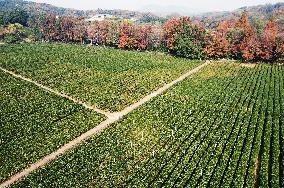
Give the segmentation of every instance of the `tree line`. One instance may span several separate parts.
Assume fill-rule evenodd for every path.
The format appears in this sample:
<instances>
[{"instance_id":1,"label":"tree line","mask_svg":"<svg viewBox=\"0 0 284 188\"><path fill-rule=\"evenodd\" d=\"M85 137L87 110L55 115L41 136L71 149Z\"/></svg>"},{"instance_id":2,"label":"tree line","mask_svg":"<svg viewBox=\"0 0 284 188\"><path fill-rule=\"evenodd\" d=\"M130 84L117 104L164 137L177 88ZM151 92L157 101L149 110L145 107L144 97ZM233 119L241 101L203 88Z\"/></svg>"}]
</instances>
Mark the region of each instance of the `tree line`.
<instances>
[{"instance_id":1,"label":"tree line","mask_svg":"<svg viewBox=\"0 0 284 188\"><path fill-rule=\"evenodd\" d=\"M6 35L15 35L22 32L23 28L19 25L27 26L28 30L26 36L34 41L63 42L86 43L113 47L131 50L154 50L165 51L177 56L193 59L213 59L230 58L245 61L253 61L272 62L283 61L284 57L284 27L277 27L275 18L272 16L260 33L256 29L249 21L247 12L244 12L239 19L222 21L213 28L207 28L199 22L192 22L189 17L172 18L168 20L163 24L136 24L130 21L124 20L111 20L97 21L90 23L86 22L83 17L65 16L58 17L52 14L35 14L26 19L19 19L19 15L15 13L9 15L16 15L21 22L21 24L16 25L5 17L5 23L0 22L3 26L0 30L0 38L4 39ZM26 20L26 24L22 21Z\"/></svg>"}]
</instances>

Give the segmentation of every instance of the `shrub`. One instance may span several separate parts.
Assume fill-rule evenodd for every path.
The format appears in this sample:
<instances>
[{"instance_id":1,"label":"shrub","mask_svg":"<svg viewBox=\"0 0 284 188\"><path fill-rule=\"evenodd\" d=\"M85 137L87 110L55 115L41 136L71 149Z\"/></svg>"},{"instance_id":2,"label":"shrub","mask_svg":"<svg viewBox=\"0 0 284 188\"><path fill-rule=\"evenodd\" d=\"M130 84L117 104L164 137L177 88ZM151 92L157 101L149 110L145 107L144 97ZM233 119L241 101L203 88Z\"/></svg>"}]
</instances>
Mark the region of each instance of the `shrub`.
<instances>
[{"instance_id":1,"label":"shrub","mask_svg":"<svg viewBox=\"0 0 284 188\"><path fill-rule=\"evenodd\" d=\"M9 24L4 30L4 42L7 43L18 43L22 41L23 41L23 40L26 36L26 31L24 27L20 24L16 23L17 24Z\"/></svg>"}]
</instances>

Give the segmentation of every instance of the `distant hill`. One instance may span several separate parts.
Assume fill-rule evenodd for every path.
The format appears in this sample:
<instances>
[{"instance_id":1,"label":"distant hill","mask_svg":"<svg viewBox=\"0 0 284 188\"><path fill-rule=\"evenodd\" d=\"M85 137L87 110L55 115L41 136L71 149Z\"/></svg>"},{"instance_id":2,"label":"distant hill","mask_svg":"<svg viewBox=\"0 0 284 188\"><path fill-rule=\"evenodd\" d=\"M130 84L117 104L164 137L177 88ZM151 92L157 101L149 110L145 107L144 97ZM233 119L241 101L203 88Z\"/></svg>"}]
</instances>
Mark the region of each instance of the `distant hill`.
<instances>
[{"instance_id":1,"label":"distant hill","mask_svg":"<svg viewBox=\"0 0 284 188\"><path fill-rule=\"evenodd\" d=\"M170 5L164 5L150 4L140 8L139 10L143 12L149 12L162 16L167 17L171 17L171 15L184 15L189 16L196 15L203 11L199 10L199 11L195 9L181 6L177 5L176 6Z\"/></svg>"},{"instance_id":2,"label":"distant hill","mask_svg":"<svg viewBox=\"0 0 284 188\"><path fill-rule=\"evenodd\" d=\"M84 10L78 10L67 8L57 7L49 4L41 3L37 3L29 1L19 0L0 0L0 11L8 11L20 7L26 10L30 13L37 11L52 13L60 16L69 14L77 16L91 17L96 14L109 14L118 17L126 19L132 19L137 20L142 22L161 21L165 21L164 17L173 17L185 15L192 15L194 14L186 13L187 9L183 10L182 7L161 7L151 6L142 8L140 12L136 11L122 10L105 10L101 9L82 11ZM217 25L218 22L225 20L231 19L235 19L239 18L242 12L247 11L249 15L252 22L256 22L257 24L265 22L273 15L276 17L278 25L282 27L284 24L284 3L278 3L276 4L272 4L244 7L238 9L234 11L220 12L213 12L205 13L195 16L190 16L193 20L202 22L209 27L213 27ZM178 14L174 15L162 15L163 11L169 10L170 8L178 10ZM158 16L152 11L160 9L161 14ZM143 10L148 12L143 12Z\"/></svg>"},{"instance_id":3,"label":"distant hill","mask_svg":"<svg viewBox=\"0 0 284 188\"><path fill-rule=\"evenodd\" d=\"M85 10L78 10L67 8L57 7L49 4L41 3L37 3L28 1L20 0L0 0L0 11L7 11L12 10L18 7L20 7L26 10L30 13L32 13L36 11L38 11L55 14L59 16L66 15L82 16L86 17L90 17L96 14L110 14L114 16L126 19L138 19L136 20L146 17L150 17L153 19L159 19L159 17L153 14L149 13L144 13L135 11L123 10L105 10L101 9L91 10L83 11Z\"/></svg>"},{"instance_id":4,"label":"distant hill","mask_svg":"<svg viewBox=\"0 0 284 188\"><path fill-rule=\"evenodd\" d=\"M52 13L60 16L62 15L69 14L73 14L77 16L81 16L85 15L85 11L70 9L58 7L51 5L43 3L37 3L28 1L18 0L0 0L0 11L9 11L19 7L24 9L31 13L35 11L39 11Z\"/></svg>"},{"instance_id":5,"label":"distant hill","mask_svg":"<svg viewBox=\"0 0 284 188\"><path fill-rule=\"evenodd\" d=\"M210 24L213 26L218 22L225 20L235 19L239 18L242 13L242 12L246 11L249 15L251 21L260 20L267 21L270 17L274 15L277 20L278 25L283 25L284 23L284 3L279 3L275 4L270 4L254 6L240 8L234 11L220 12L212 12L206 13L196 16L193 17L194 20L196 20L200 21L204 23Z\"/></svg>"}]
</instances>

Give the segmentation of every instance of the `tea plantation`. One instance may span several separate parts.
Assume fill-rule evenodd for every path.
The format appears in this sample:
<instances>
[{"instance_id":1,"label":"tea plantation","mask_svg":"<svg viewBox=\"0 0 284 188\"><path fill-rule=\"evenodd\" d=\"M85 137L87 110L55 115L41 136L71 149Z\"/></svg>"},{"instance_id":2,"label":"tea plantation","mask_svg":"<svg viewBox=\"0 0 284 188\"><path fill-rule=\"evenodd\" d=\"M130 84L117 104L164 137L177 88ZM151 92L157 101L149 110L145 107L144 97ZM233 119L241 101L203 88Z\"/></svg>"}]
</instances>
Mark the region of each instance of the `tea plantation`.
<instances>
[{"instance_id":1,"label":"tea plantation","mask_svg":"<svg viewBox=\"0 0 284 188\"><path fill-rule=\"evenodd\" d=\"M25 44L21 45L0 45L0 66L18 73L59 91L67 94L94 105L101 109L112 111L119 111L137 101L154 90L173 80L194 67L201 63L201 61L190 61L185 59L175 58L168 55L164 55L152 53L143 53L103 48L97 48L66 44Z\"/></svg>"},{"instance_id":2,"label":"tea plantation","mask_svg":"<svg viewBox=\"0 0 284 188\"><path fill-rule=\"evenodd\" d=\"M284 93L284 67L279 65L257 64L249 66L236 62L220 62L216 61L184 80L127 115L87 141L83 142L42 168L34 171L28 176L10 187L284 187L283 177ZM175 58L161 54L122 51L113 49L94 48L63 44L23 44L0 47L0 67L10 70L59 91L111 112L122 110L160 87L201 64L202 62ZM0 183L64 144L97 125L107 118L68 100L47 92L30 83L20 80L0 71L0 121L1 125L0 136Z\"/></svg>"}]
</instances>

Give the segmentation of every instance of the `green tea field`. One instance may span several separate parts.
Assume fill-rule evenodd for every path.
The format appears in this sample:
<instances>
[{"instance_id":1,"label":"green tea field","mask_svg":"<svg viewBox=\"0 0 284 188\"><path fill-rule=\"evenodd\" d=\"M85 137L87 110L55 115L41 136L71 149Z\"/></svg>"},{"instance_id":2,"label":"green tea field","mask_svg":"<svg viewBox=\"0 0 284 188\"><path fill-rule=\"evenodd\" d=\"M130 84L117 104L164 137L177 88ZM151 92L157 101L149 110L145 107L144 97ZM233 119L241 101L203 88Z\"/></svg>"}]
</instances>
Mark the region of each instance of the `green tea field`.
<instances>
[{"instance_id":1,"label":"green tea field","mask_svg":"<svg viewBox=\"0 0 284 188\"><path fill-rule=\"evenodd\" d=\"M58 44L43 44L39 45L25 44L20 46L16 45L0 46L0 59L4 59L0 63L1 67L15 72L39 82L56 90L70 95L96 106L101 109L112 112L121 110L135 102L152 91L175 79L190 69L200 64L200 61L189 61L184 59L174 58L168 55L150 54L123 51L119 50L82 47L74 45Z\"/></svg>"},{"instance_id":2,"label":"green tea field","mask_svg":"<svg viewBox=\"0 0 284 188\"><path fill-rule=\"evenodd\" d=\"M0 46L0 170L0 187L217 187L284 187L284 161L283 157L284 119L284 66L264 64L246 64L237 62L221 61L203 62L171 57L164 54L123 51L115 49L62 44L22 44ZM106 112L109 116L87 108L82 103ZM60 92L74 100L59 95Z\"/></svg>"}]
</instances>

